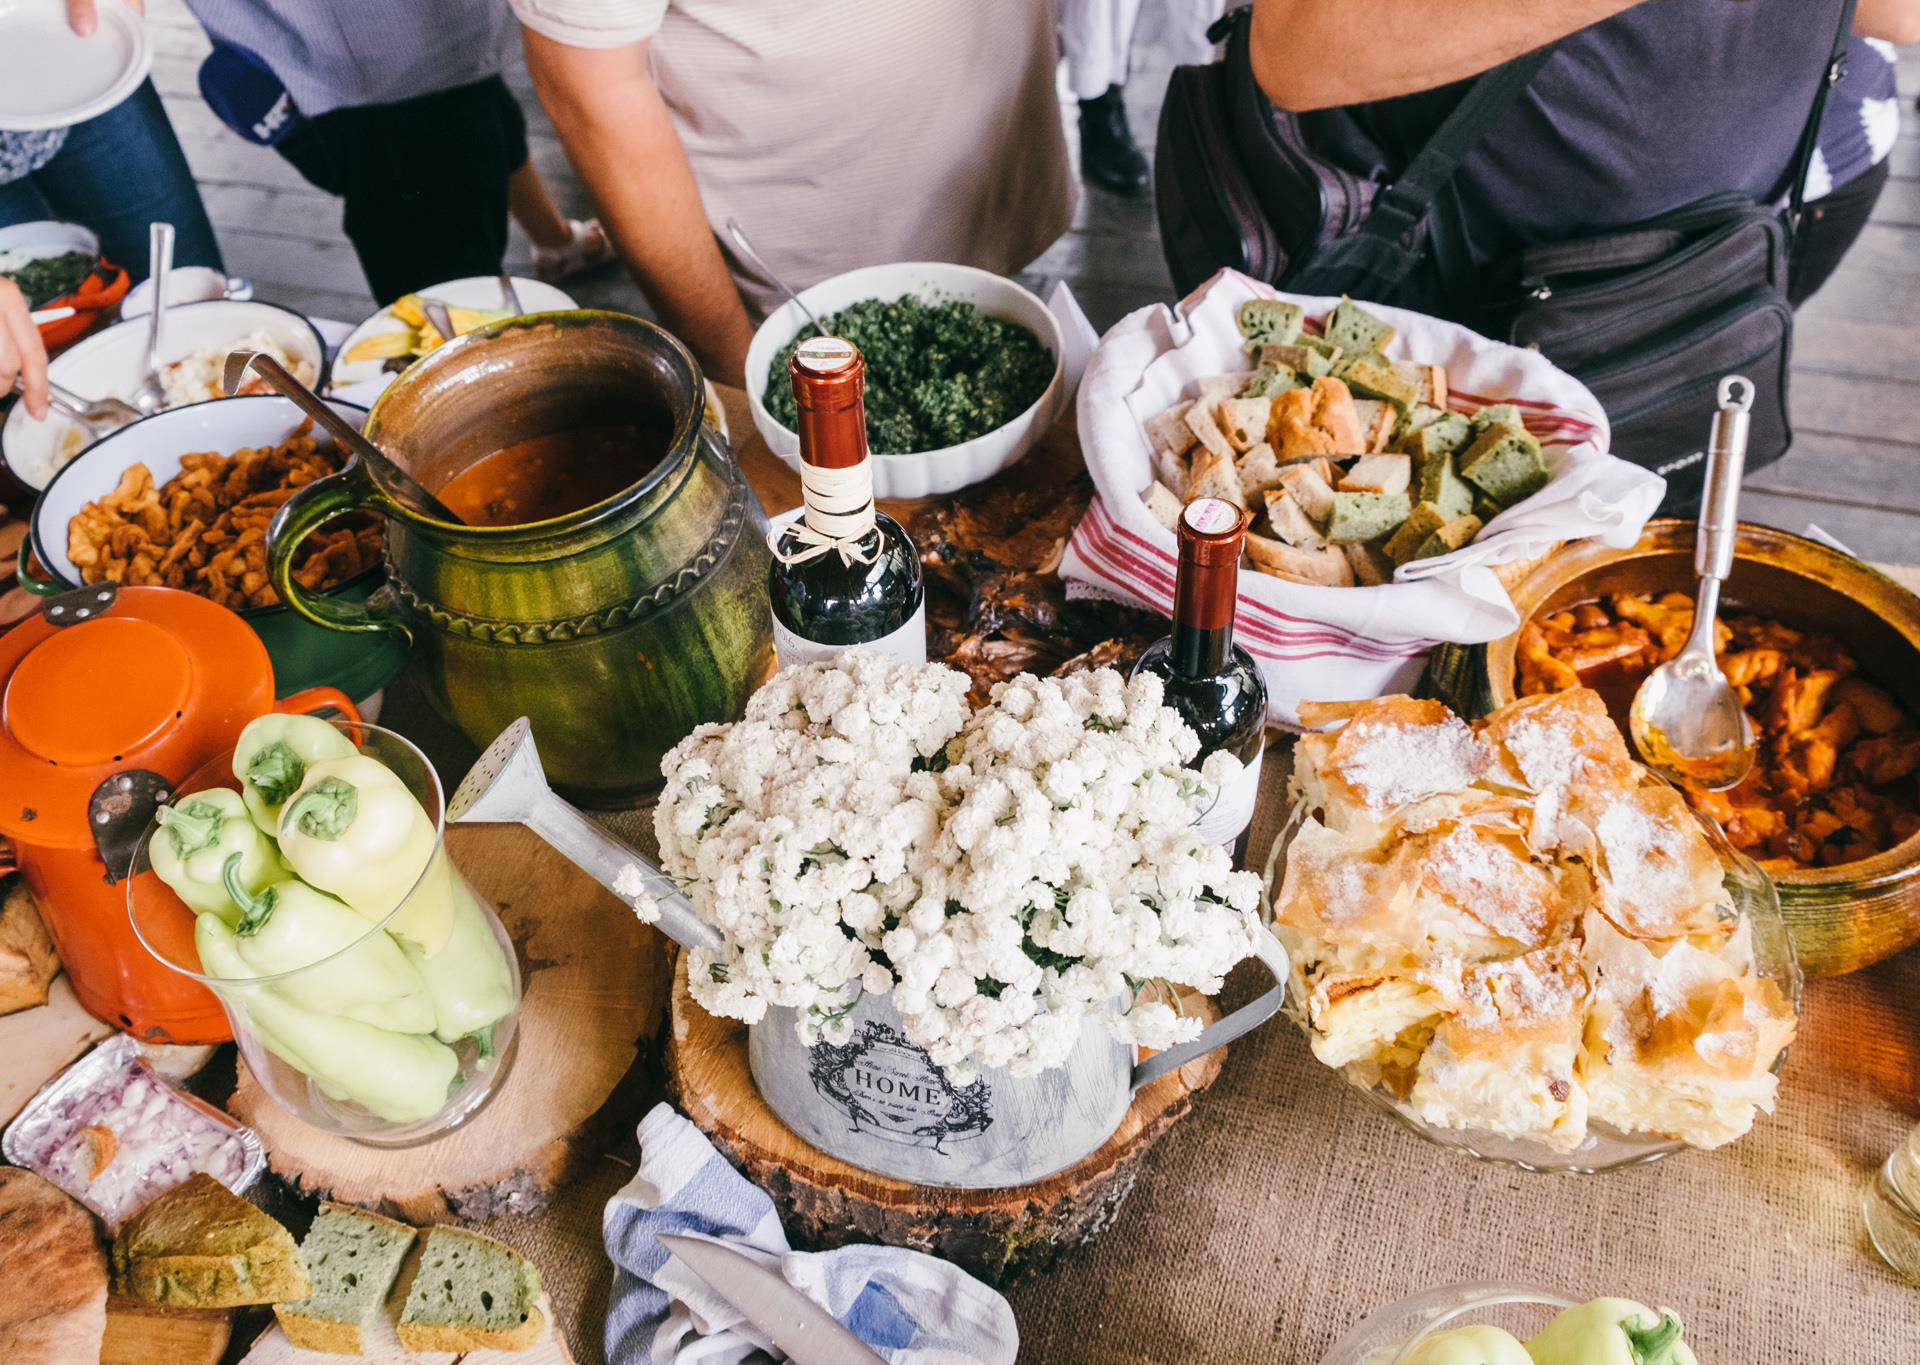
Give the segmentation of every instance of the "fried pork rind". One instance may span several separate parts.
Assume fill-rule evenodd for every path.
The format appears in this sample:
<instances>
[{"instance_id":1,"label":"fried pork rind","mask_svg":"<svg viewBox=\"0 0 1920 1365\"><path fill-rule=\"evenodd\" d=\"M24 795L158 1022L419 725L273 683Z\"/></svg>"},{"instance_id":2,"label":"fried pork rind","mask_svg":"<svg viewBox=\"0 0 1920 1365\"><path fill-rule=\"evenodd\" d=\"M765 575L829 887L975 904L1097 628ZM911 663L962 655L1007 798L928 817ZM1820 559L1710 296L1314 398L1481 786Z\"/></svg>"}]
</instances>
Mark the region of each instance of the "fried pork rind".
<instances>
[{"instance_id":1,"label":"fried pork rind","mask_svg":"<svg viewBox=\"0 0 1920 1365\"><path fill-rule=\"evenodd\" d=\"M1732 910L1719 857L1681 795L1632 763L1598 696L1583 689L1520 699L1466 733L1472 747L1435 744L1458 721L1439 703L1402 697L1301 707L1307 724L1340 727L1303 737L1295 749L1295 791L1306 804L1274 898L1275 929L1293 957L1295 991L1316 1056L1369 1086L1384 1086L1423 1122L1537 1140L1564 1152L1586 1142L1590 1120L1710 1147L1743 1133L1772 1095L1771 1069L1792 1032L1793 1012L1778 988L1757 975L1747 923ZM1666 960L1712 978L1714 993L1638 997ZM1607 1073L1605 1104L1586 1078L1591 1064Z\"/></svg>"},{"instance_id":2,"label":"fried pork rind","mask_svg":"<svg viewBox=\"0 0 1920 1365\"><path fill-rule=\"evenodd\" d=\"M1716 622L1720 666L1749 712L1759 741L1756 768L1740 785L1725 793L1688 789L1689 801L1723 828L1732 842L1771 870L1835 866L1877 854L1920 832L1920 792L1911 779L1920 767L1920 734L1910 710L1885 688L1858 675L1852 654L1832 636L1734 610ZM1585 671L1607 669L1628 685L1678 652L1692 626L1693 606L1683 593L1657 597L1623 594L1552 613L1522 627L1515 678L1520 693L1537 696L1577 688Z\"/></svg>"},{"instance_id":3,"label":"fried pork rind","mask_svg":"<svg viewBox=\"0 0 1920 1365\"><path fill-rule=\"evenodd\" d=\"M113 491L82 508L68 523L68 553L84 582L166 586L192 591L235 610L279 604L266 572L266 531L275 513L301 486L337 471L343 461L335 450L318 446L305 424L277 446L241 450L230 456L211 453L185 455L178 473L157 490L146 464L130 465ZM340 518L309 537L298 550L294 579L309 590L324 591L378 563L382 533L377 519Z\"/></svg>"}]
</instances>

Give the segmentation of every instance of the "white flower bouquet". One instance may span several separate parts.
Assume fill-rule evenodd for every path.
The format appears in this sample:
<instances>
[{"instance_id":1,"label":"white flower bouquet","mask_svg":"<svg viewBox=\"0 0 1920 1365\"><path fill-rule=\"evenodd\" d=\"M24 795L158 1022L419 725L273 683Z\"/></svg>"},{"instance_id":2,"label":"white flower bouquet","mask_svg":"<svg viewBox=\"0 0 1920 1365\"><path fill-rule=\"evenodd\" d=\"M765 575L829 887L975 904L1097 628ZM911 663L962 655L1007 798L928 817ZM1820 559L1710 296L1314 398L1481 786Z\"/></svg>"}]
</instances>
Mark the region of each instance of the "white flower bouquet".
<instances>
[{"instance_id":1,"label":"white flower bouquet","mask_svg":"<svg viewBox=\"0 0 1920 1365\"><path fill-rule=\"evenodd\" d=\"M1176 985L1211 993L1256 944L1259 881L1198 832L1194 819L1216 796L1217 778L1188 767L1198 743L1150 676L1128 681L1109 669L1049 680L1023 676L995 688L990 706L969 714L966 676L937 664L915 666L856 650L829 662L786 669L755 694L739 722L701 727L667 756L656 824L664 868L728 942L723 952L693 951L688 970L693 997L713 1013L756 1023L770 1005L794 1006L803 1041L843 1041L849 1015L864 993L889 995L910 1039L959 1080L986 1066L1029 1077L1064 1061L1089 1017L1119 1040L1161 1048L1197 1036L1202 1023L1178 1012Z\"/></svg>"}]
</instances>

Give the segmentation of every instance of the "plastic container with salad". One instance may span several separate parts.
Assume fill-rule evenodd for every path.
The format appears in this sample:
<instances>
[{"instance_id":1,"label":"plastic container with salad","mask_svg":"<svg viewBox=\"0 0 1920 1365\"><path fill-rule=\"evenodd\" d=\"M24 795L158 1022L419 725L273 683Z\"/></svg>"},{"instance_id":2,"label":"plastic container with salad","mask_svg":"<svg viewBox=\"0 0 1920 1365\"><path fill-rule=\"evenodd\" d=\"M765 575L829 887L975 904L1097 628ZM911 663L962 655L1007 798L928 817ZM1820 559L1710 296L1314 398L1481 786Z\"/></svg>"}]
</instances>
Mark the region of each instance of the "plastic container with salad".
<instances>
[{"instance_id":1,"label":"plastic container with salad","mask_svg":"<svg viewBox=\"0 0 1920 1365\"><path fill-rule=\"evenodd\" d=\"M491 907L477 897L448 858L442 838L442 793L436 773L412 743L379 726L307 716L269 715L248 724L233 751L199 771L157 815L144 840L158 880L133 878L128 902L136 934L163 963L208 985L222 1002L249 1069L276 1101L308 1123L375 1145L407 1145L437 1135L472 1116L500 1084L510 1063L521 984L512 945Z\"/></svg>"}]
</instances>

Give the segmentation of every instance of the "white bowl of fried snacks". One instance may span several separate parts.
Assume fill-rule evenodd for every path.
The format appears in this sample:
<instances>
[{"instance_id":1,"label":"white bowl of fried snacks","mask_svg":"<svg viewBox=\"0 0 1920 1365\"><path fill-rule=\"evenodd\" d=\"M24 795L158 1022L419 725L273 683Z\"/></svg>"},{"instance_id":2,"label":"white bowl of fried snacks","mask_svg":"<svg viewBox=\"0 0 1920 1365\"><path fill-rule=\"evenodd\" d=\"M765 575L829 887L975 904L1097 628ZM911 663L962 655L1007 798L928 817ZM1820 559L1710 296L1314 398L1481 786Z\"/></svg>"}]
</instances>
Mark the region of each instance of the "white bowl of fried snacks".
<instances>
[{"instance_id":1,"label":"white bowl of fried snacks","mask_svg":"<svg viewBox=\"0 0 1920 1365\"><path fill-rule=\"evenodd\" d=\"M108 435L58 471L33 508L29 542L48 578L21 577L22 587L42 595L103 581L129 586L161 586L194 592L240 613L265 641L282 692L325 683L361 698L389 681L404 659L397 646L380 637L349 636L312 625L282 606L266 577L265 534L274 512L300 487L341 467L344 458L289 400L276 395L239 397L166 410ZM380 524L366 518L339 520L312 537L294 572L310 588L360 600L382 583ZM365 420L365 409L333 399L331 407L358 428Z\"/></svg>"},{"instance_id":2,"label":"white bowl of fried snacks","mask_svg":"<svg viewBox=\"0 0 1920 1365\"><path fill-rule=\"evenodd\" d=\"M1774 1104L1777 1070L1796 1028L1800 974L1771 882L1674 788L1634 762L1597 693L1581 689L1518 700L1470 726L1438 702L1401 696L1301 708L1306 724L1333 727L1305 736L1295 748L1294 814L1268 857L1267 909L1296 966L1289 1007L1318 1057L1424 1137L1469 1155L1535 1170L1595 1173L1737 1140Z\"/></svg>"},{"instance_id":3,"label":"white bowl of fried snacks","mask_svg":"<svg viewBox=\"0 0 1920 1365\"><path fill-rule=\"evenodd\" d=\"M867 412L875 497L908 500L951 493L985 480L1025 456L1061 414L1065 345L1058 320L1043 301L1013 280L973 267L937 261L876 265L829 278L799 293L800 300L830 328L851 309L858 320L844 328L857 346L865 342ZM771 451L796 470L800 460L798 435L769 405L788 384L785 351L812 326L791 300L774 311L757 329L745 361L745 385L754 424ZM971 438L947 443L926 439L924 448L902 449L879 434L879 422L910 431L929 425L928 410L952 402L974 403L979 389L990 391L983 410L1006 418ZM968 361L918 363L942 348L930 345L916 354L875 346L869 338L916 337L943 327L954 328L949 349L966 356L997 335L1001 351L1019 350L1030 362L1016 366L997 350L980 369ZM936 385L944 396L891 403L883 396L890 390L918 389ZM957 306L954 317L937 318L927 311ZM897 317L880 316L887 309L900 310Z\"/></svg>"},{"instance_id":4,"label":"white bowl of fried snacks","mask_svg":"<svg viewBox=\"0 0 1920 1365\"><path fill-rule=\"evenodd\" d=\"M216 299L168 308L162 336L163 380L169 408L223 396L218 389L220 365L228 351L239 348L264 350L311 387L319 388L327 381L326 348L318 331L304 315L269 303ZM48 364L51 381L86 399L125 398L137 390L146 374L147 318L125 320L75 344ZM45 488L54 473L87 446L81 430L55 412L36 422L16 403L0 429L0 449L11 472L31 489ZM251 376L241 393L272 393L264 381Z\"/></svg>"}]
</instances>

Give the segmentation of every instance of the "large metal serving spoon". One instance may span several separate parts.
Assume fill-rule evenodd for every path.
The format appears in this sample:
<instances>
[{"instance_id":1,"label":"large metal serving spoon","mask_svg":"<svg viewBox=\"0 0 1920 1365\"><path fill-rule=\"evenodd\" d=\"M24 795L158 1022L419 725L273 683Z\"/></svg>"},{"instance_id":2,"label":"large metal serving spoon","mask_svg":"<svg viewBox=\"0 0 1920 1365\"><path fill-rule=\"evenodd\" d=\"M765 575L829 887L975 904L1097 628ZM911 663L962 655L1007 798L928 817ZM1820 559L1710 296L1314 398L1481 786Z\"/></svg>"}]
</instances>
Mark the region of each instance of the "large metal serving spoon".
<instances>
[{"instance_id":1,"label":"large metal serving spoon","mask_svg":"<svg viewBox=\"0 0 1920 1365\"><path fill-rule=\"evenodd\" d=\"M139 387L129 398L131 405L143 414L150 415L167 407L165 391L160 377L163 330L167 305L167 288L174 248L175 230L171 223L155 222L150 225L150 277L153 294L153 306L149 318L146 374Z\"/></svg>"},{"instance_id":2,"label":"large metal serving spoon","mask_svg":"<svg viewBox=\"0 0 1920 1365\"><path fill-rule=\"evenodd\" d=\"M811 310L801 300L798 294L778 275L774 272L764 259L751 244L738 220L730 217L726 222L726 229L743 256L768 280L779 288L806 318L818 335L823 337L831 335Z\"/></svg>"},{"instance_id":3,"label":"large metal serving spoon","mask_svg":"<svg viewBox=\"0 0 1920 1365\"><path fill-rule=\"evenodd\" d=\"M49 380L49 407L79 428L89 443L142 418L143 414L124 401L116 398L86 399ZM24 393L24 377L16 377L11 392Z\"/></svg>"},{"instance_id":4,"label":"large metal serving spoon","mask_svg":"<svg viewBox=\"0 0 1920 1365\"><path fill-rule=\"evenodd\" d=\"M1755 760L1754 729L1738 696L1717 665L1715 628L1721 585L1732 568L1737 534L1737 511L1754 389L1750 380L1738 375L1723 378L1706 458L1705 487L1696 537L1695 568L1699 577L1694 618L1688 639L1678 655L1652 672L1641 684L1630 709L1630 730L1643 760L1662 775L1678 783L1719 791L1735 785L1749 773Z\"/></svg>"},{"instance_id":5,"label":"large metal serving spoon","mask_svg":"<svg viewBox=\"0 0 1920 1365\"><path fill-rule=\"evenodd\" d=\"M236 394L249 369L258 374L328 432L342 448L358 458L368 468L376 472L379 482L396 500L424 516L456 524L464 524L462 519L282 366L276 359L261 352L238 350L228 354L223 371L223 386L228 395Z\"/></svg>"}]
</instances>

